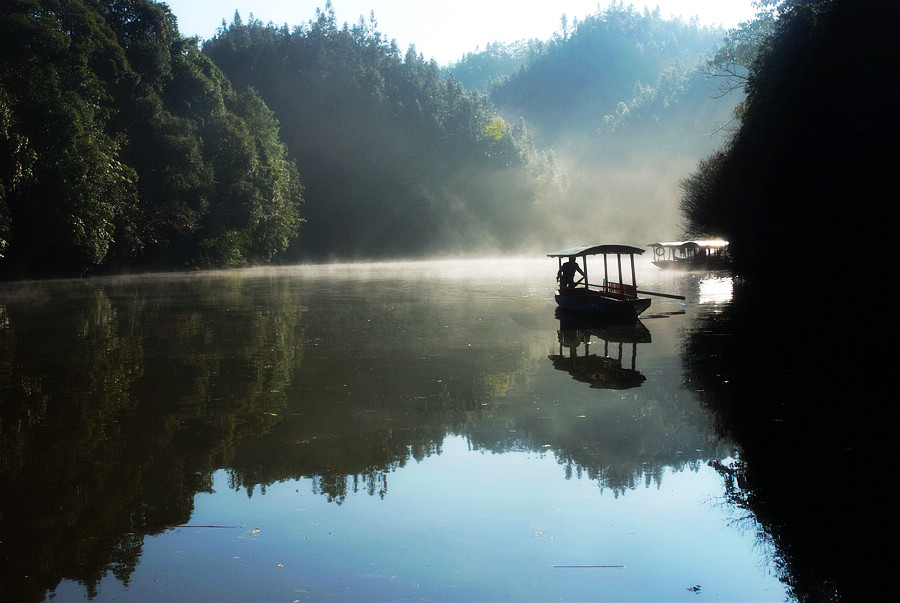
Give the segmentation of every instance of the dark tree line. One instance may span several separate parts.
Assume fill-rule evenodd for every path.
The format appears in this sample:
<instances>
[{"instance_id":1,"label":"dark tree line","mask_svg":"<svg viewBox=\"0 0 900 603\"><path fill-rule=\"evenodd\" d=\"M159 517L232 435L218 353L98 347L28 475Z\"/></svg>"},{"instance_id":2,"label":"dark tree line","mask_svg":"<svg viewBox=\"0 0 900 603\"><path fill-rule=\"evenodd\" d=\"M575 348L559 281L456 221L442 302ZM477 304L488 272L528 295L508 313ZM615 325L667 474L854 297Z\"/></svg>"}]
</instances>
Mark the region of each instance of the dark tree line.
<instances>
[{"instance_id":1,"label":"dark tree line","mask_svg":"<svg viewBox=\"0 0 900 603\"><path fill-rule=\"evenodd\" d=\"M892 40L892 30L900 14L900 3L883 0L861 3L844 0L790 1L781 2L769 35L762 37L740 74L748 96L739 113L739 128L726 146L703 160L695 172L684 180L682 207L691 234L721 234L730 240L743 274L759 282L782 286L800 282L820 290L833 285L837 279L861 280L873 276L867 269L882 262L877 252L890 240L879 202L889 203L885 191L894 189L889 180L896 153L891 150L900 130L897 108L900 97L900 53ZM785 256L796 258L785 266Z\"/></svg>"},{"instance_id":2,"label":"dark tree line","mask_svg":"<svg viewBox=\"0 0 900 603\"><path fill-rule=\"evenodd\" d=\"M235 92L223 74L198 48L196 40L182 38L166 5L146 0L11 0L0 7L0 255L0 270L4 277L57 274L83 274L93 270L132 267L184 267L200 265L231 265L268 260L285 249L299 226L300 182L278 136L278 124L259 96L251 91Z\"/></svg>"},{"instance_id":3,"label":"dark tree line","mask_svg":"<svg viewBox=\"0 0 900 603\"><path fill-rule=\"evenodd\" d=\"M892 558L865 555L875 537L892 537L895 528L883 524L894 508L890 498L864 495L867 485L880 483L892 472L897 413L893 402L897 365L881 340L889 341L896 323L880 289L889 287L895 273L890 267L892 170L898 157L893 143L900 132L900 52L893 41L900 8L896 0L789 0L762 4L773 12L760 24L749 24L715 60L737 84L746 87L747 98L736 113L738 128L726 146L705 158L683 184L682 208L691 235L720 234L731 241L738 274L733 302L724 312L703 321L685 342L688 382L715 415L718 430L742 443L738 464L717 468L726 478L728 500L753 514L771 539L793 595L801 602L854 601L890 589Z\"/></svg>"}]
</instances>

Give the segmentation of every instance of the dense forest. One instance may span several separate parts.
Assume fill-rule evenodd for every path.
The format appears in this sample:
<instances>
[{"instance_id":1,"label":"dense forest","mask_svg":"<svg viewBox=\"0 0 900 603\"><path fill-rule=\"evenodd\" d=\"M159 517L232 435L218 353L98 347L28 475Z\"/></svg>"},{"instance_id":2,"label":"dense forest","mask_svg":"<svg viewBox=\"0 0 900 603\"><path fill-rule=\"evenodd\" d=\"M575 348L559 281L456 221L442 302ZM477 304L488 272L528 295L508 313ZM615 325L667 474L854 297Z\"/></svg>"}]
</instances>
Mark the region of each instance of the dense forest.
<instances>
[{"instance_id":1,"label":"dense forest","mask_svg":"<svg viewBox=\"0 0 900 603\"><path fill-rule=\"evenodd\" d=\"M551 156L536 149L524 122L510 124L501 118L485 94L466 90L456 79L444 77L436 62L426 60L411 47L404 54L377 31L374 18L339 27L330 3L310 23L290 30L251 19L245 24L239 14L202 48L238 89L256 89L281 123L282 138L296 160L306 192L305 225L295 250L302 257L376 257L471 250L506 250L526 244L534 234L526 227L545 218L546 201L559 193L557 173Z\"/></svg>"},{"instance_id":2,"label":"dense forest","mask_svg":"<svg viewBox=\"0 0 900 603\"><path fill-rule=\"evenodd\" d=\"M164 5L144 0L13 0L0 7L0 237L3 276L79 274L101 267L112 269L198 265L237 265L250 261L265 261L285 250L298 231L301 187L270 110L252 90L236 91L194 41L179 36L174 19Z\"/></svg>"},{"instance_id":3,"label":"dense forest","mask_svg":"<svg viewBox=\"0 0 900 603\"><path fill-rule=\"evenodd\" d=\"M761 0L758 18L729 33L617 3L573 23L563 20L553 39L492 43L443 68L379 33L374 13L352 25L337 23L329 1L306 23L288 28L236 16L205 43L182 36L166 4L148 0L12 0L0 9L0 278L340 259L404 257L457 253L536 252L575 241L616 240L638 244L685 234L723 236L731 240L743 273L760 275L788 245L811 249L824 238L871 233L867 217L847 210L856 199L877 198L890 155L882 150L896 132L897 56L885 27L898 10L893 2L796 1Z\"/></svg>"},{"instance_id":4,"label":"dense forest","mask_svg":"<svg viewBox=\"0 0 900 603\"><path fill-rule=\"evenodd\" d=\"M737 99L714 99L698 65L723 40L723 32L616 5L568 25L550 40L492 44L445 68L425 59L412 46L404 51L378 31L374 14L353 25L337 24L329 2L309 22L288 28L236 16L205 43L182 36L166 4L149 0L13 0L0 9L3 51L0 67L0 275L5 278L155 269L232 266L269 262L546 250L546 246L624 234L631 238L669 235L677 219L677 182L697 159L716 147L709 133L729 117Z\"/></svg>"}]
</instances>

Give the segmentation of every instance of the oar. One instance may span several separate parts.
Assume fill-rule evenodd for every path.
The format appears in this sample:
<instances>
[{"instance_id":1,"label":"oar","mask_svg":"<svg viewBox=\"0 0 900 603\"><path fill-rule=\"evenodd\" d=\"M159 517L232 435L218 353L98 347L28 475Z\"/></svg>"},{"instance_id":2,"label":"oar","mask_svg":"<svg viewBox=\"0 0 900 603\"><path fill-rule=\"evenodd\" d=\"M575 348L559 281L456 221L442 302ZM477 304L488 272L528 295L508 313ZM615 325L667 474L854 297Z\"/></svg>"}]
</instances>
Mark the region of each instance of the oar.
<instances>
[{"instance_id":1,"label":"oar","mask_svg":"<svg viewBox=\"0 0 900 603\"><path fill-rule=\"evenodd\" d=\"M640 290L634 290L638 293L646 295L650 295L663 297L682 300L686 299L684 296L678 295L655 292L646 291ZM602 286L589 283L588 285L599 288Z\"/></svg>"},{"instance_id":2,"label":"oar","mask_svg":"<svg viewBox=\"0 0 900 603\"><path fill-rule=\"evenodd\" d=\"M641 294L657 296L681 300L685 300L685 296L670 294L637 290L635 291Z\"/></svg>"}]
</instances>

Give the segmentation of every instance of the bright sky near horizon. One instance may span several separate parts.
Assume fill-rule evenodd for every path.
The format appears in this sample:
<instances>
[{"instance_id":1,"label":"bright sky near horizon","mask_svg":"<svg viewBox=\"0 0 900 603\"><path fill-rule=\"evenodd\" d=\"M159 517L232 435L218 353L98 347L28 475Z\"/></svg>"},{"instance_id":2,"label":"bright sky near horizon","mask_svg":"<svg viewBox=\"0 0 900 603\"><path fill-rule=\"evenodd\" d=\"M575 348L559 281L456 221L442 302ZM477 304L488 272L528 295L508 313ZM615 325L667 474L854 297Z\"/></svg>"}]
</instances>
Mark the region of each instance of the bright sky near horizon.
<instances>
[{"instance_id":1,"label":"bright sky near horizon","mask_svg":"<svg viewBox=\"0 0 900 603\"><path fill-rule=\"evenodd\" d=\"M378 30L388 39L395 39L402 51L412 44L427 59L434 58L441 64L447 64L459 59L465 54L494 41L509 42L529 38L548 39L560 29L560 17L565 14L570 24L575 18L581 19L609 5L612 0L535 0L523 2L519 0L331 0L338 22L355 24L362 15L366 20L374 10ZM196 35L203 39L212 38L223 20L230 24L236 11L246 23L251 15L264 23L286 24L291 27L304 24L315 17L315 9L324 7L326 0L160 0L168 5L177 18L179 31L186 36ZM636 9L660 7L663 17L680 16L687 20L696 15L702 24L732 27L754 16L753 0L624 0L625 5L633 4Z\"/></svg>"}]
</instances>

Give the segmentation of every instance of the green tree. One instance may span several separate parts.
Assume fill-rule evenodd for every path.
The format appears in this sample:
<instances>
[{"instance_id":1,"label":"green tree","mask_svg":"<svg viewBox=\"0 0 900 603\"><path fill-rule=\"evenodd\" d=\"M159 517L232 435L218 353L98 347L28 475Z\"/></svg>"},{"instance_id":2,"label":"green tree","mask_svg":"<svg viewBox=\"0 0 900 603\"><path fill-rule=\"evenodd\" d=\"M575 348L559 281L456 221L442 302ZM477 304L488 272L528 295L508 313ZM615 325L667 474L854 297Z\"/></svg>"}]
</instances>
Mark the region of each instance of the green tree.
<instances>
[{"instance_id":1,"label":"green tree","mask_svg":"<svg viewBox=\"0 0 900 603\"><path fill-rule=\"evenodd\" d=\"M509 44L497 41L487 44L483 50L479 49L465 54L462 58L445 69L446 73L461 83L468 89L489 93L494 83L501 83L539 56L546 46L545 42L535 39L517 41Z\"/></svg>"},{"instance_id":2,"label":"green tree","mask_svg":"<svg viewBox=\"0 0 900 603\"><path fill-rule=\"evenodd\" d=\"M216 184L217 196L223 200L207 224L207 236L201 243L205 252L215 254L208 261L220 265L239 265L248 261L269 261L277 254L286 250L290 242L296 235L300 220L297 201L302 193L296 170L287 158L285 150L278 138L278 126L271 112L252 89L228 101L234 112L210 123L204 138L210 160L218 177Z\"/></svg>"},{"instance_id":3,"label":"green tree","mask_svg":"<svg viewBox=\"0 0 900 603\"><path fill-rule=\"evenodd\" d=\"M30 158L28 171L14 170L19 175L14 186L5 190L8 229L7 252L3 265L15 271L64 272L83 272L103 262L116 236L127 236L127 229L117 229L123 219L131 218L137 201L134 171L119 161L120 142L104 128L111 109L110 90L104 77L115 78L126 68L110 31L89 4L77 0L63 3L16 0L0 13L1 52L0 89L6 90L8 113L5 138L27 144ZM21 164L14 156L4 158Z\"/></svg>"},{"instance_id":4,"label":"green tree","mask_svg":"<svg viewBox=\"0 0 900 603\"><path fill-rule=\"evenodd\" d=\"M499 117L487 95L468 91L410 46L404 54L377 31L374 17L340 27L329 2L310 22L290 30L236 17L231 24L221 26L216 37L204 44L203 51L221 68L239 91L253 87L278 119L283 139L303 178L305 200L303 238L291 249L295 257L377 257L427 253L489 245L516 247L532 236L533 229L511 229L509 225L536 219L543 206L536 201L550 195L555 179L538 180L530 174L554 170L551 165L530 169L547 158L529 148L531 138L515 136L515 128L487 137L484 130ZM515 181L516 198L511 198L498 183Z\"/></svg>"},{"instance_id":5,"label":"green tree","mask_svg":"<svg viewBox=\"0 0 900 603\"><path fill-rule=\"evenodd\" d=\"M168 267L232 265L271 260L297 236L301 190L297 174L278 139L278 125L257 96L236 94L223 73L199 50L196 39L182 38L166 5L148 0L16 0L3 6L0 16L3 55L0 59L0 152L0 239L4 240L0 268L5 276L75 274L125 267Z\"/></svg>"},{"instance_id":6,"label":"green tree","mask_svg":"<svg viewBox=\"0 0 900 603\"><path fill-rule=\"evenodd\" d=\"M123 126L137 129L145 134L128 149L130 160L142 166L141 171L154 176L143 187L144 214L148 216L147 245L146 262L225 266L272 260L297 234L301 189L295 167L287 160L272 113L252 94L237 95L224 75L197 47L196 41L179 38L168 13L159 6L135 1L135 10L122 12L122 2L111 3L110 16L118 18L116 29L124 39L161 40L164 45L132 44L126 51L151 71L151 76L134 87L123 103L124 112L132 117Z\"/></svg>"},{"instance_id":7,"label":"green tree","mask_svg":"<svg viewBox=\"0 0 900 603\"><path fill-rule=\"evenodd\" d=\"M10 195L15 195L19 186L30 176L31 166L34 160L34 153L29 149L27 138L15 132L13 125L13 116L5 93L0 88L0 258L2 258L11 235L11 219L9 206L7 200Z\"/></svg>"}]
</instances>

